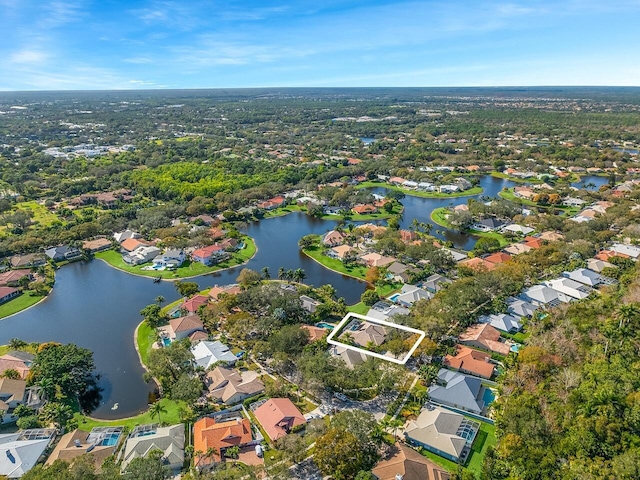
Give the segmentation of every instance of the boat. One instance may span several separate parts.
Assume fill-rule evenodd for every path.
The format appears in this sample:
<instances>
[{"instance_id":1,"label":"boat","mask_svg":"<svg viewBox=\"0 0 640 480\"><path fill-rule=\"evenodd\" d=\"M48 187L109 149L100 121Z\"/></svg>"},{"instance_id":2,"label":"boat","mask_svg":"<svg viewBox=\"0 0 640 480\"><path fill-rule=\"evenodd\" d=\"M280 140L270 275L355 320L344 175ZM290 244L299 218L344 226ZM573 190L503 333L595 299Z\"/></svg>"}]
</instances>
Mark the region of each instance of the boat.
<instances>
[{"instance_id":1,"label":"boat","mask_svg":"<svg viewBox=\"0 0 640 480\"><path fill-rule=\"evenodd\" d=\"M154 278L153 282L155 283L159 283L162 279L162 278L163 277L159 276L155 278Z\"/></svg>"}]
</instances>

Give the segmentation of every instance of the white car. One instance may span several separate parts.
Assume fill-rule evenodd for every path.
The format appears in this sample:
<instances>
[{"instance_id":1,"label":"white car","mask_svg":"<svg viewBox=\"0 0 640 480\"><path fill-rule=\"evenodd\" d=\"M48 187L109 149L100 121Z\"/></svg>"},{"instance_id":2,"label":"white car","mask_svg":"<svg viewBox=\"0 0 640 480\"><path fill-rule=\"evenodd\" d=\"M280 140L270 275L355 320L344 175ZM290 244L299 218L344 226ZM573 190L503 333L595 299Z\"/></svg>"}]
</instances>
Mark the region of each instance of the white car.
<instances>
[{"instance_id":1,"label":"white car","mask_svg":"<svg viewBox=\"0 0 640 480\"><path fill-rule=\"evenodd\" d=\"M342 393L338 392L335 392L334 395L336 398L342 401L348 401L348 397Z\"/></svg>"}]
</instances>

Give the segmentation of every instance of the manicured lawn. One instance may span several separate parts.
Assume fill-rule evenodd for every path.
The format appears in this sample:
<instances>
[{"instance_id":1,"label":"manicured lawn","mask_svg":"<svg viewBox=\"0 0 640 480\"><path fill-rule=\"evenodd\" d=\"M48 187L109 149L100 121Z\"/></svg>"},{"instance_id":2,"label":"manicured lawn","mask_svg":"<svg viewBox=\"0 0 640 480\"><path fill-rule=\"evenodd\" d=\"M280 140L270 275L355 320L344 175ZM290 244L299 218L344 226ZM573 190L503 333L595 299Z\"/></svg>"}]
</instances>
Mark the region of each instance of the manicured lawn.
<instances>
[{"instance_id":1,"label":"manicured lawn","mask_svg":"<svg viewBox=\"0 0 640 480\"><path fill-rule=\"evenodd\" d=\"M536 184L543 183L541 179L535 178L524 179L522 178L510 176L501 172L493 171L495 172L491 172L491 176L498 178L506 179L518 183L532 183Z\"/></svg>"},{"instance_id":2,"label":"manicured lawn","mask_svg":"<svg viewBox=\"0 0 640 480\"><path fill-rule=\"evenodd\" d=\"M448 229L453 229L453 226L449 222L446 217L450 210L446 207L439 207L434 209L433 209L430 215L431 220L438 225Z\"/></svg>"},{"instance_id":3,"label":"manicured lawn","mask_svg":"<svg viewBox=\"0 0 640 480\"><path fill-rule=\"evenodd\" d=\"M270 218L282 216L289 214L289 213L299 211L306 212L306 207L297 205L287 205L287 206L268 211L265 213L263 218Z\"/></svg>"},{"instance_id":4,"label":"manicured lawn","mask_svg":"<svg viewBox=\"0 0 640 480\"><path fill-rule=\"evenodd\" d=\"M188 260L180 267L173 271L166 270L162 271L150 270L142 270L142 267L150 265L149 264L133 266L129 265L124 262L120 253L114 250L109 250L95 254L96 258L103 260L112 266L127 272L149 277L154 278L160 277L164 279L172 280L202 275L210 273L233 266L239 265L246 262L255 254L256 250L255 242L250 237L243 237L244 248L233 253L231 258L214 266L207 266L197 262L192 262Z\"/></svg>"},{"instance_id":5,"label":"manicured lawn","mask_svg":"<svg viewBox=\"0 0 640 480\"><path fill-rule=\"evenodd\" d=\"M449 198L478 195L482 193L483 191L482 187L477 186L465 191L452 193L426 192L406 189L391 184L375 182L363 182L355 188L370 188L381 187L402 192L406 195L427 198Z\"/></svg>"},{"instance_id":6,"label":"manicured lawn","mask_svg":"<svg viewBox=\"0 0 640 480\"><path fill-rule=\"evenodd\" d=\"M493 238L497 239L500 243L500 247L508 246L511 242L507 240L504 236L499 233L495 232L482 232L474 230L470 230L467 232L473 235L480 237Z\"/></svg>"},{"instance_id":7,"label":"manicured lawn","mask_svg":"<svg viewBox=\"0 0 640 480\"><path fill-rule=\"evenodd\" d=\"M30 201L28 202L21 202L16 204L16 209L20 209L29 212L33 213L32 221L40 225L45 226L50 226L53 222L58 221L62 221L54 213L48 210L45 206L40 204L36 201Z\"/></svg>"},{"instance_id":8,"label":"manicured lawn","mask_svg":"<svg viewBox=\"0 0 640 480\"><path fill-rule=\"evenodd\" d=\"M361 265L346 265L340 260L328 257L322 253L322 249L319 247L313 247L308 249L304 249L303 252L304 253L322 265L332 270L336 271L345 275L353 277L364 280L367 268Z\"/></svg>"},{"instance_id":9,"label":"manicured lawn","mask_svg":"<svg viewBox=\"0 0 640 480\"><path fill-rule=\"evenodd\" d=\"M152 348L152 344L156 341L156 333L154 329L150 327L147 323L143 321L139 325L137 331L137 346L141 356L142 363L146 365Z\"/></svg>"},{"instance_id":10,"label":"manicured lawn","mask_svg":"<svg viewBox=\"0 0 640 480\"><path fill-rule=\"evenodd\" d=\"M4 355L10 351L11 349L9 345L0 345L0 356ZM21 350L29 353L36 354L37 349L32 347L31 345L27 345L26 347Z\"/></svg>"},{"instance_id":11,"label":"manicured lawn","mask_svg":"<svg viewBox=\"0 0 640 480\"><path fill-rule=\"evenodd\" d=\"M363 315L364 315L369 311L370 307L361 302L358 303L347 307L347 310L350 312L357 313Z\"/></svg>"},{"instance_id":12,"label":"manicured lawn","mask_svg":"<svg viewBox=\"0 0 640 480\"><path fill-rule=\"evenodd\" d=\"M512 189L506 189L508 190L503 190L498 194L501 198L528 206L539 207L537 203L530 200L517 197L514 193ZM548 207L542 206L543 209Z\"/></svg>"},{"instance_id":13,"label":"manicured lawn","mask_svg":"<svg viewBox=\"0 0 640 480\"><path fill-rule=\"evenodd\" d=\"M33 296L29 293L24 293L19 296L1 305L0 306L0 319L16 313L29 307L41 300L45 296L39 295L33 295Z\"/></svg>"},{"instance_id":14,"label":"manicured lawn","mask_svg":"<svg viewBox=\"0 0 640 480\"><path fill-rule=\"evenodd\" d=\"M468 469L478 475L480 474L484 458L486 454L488 447L496 444L495 426L481 421L480 429L473 444L471 455L467 465Z\"/></svg>"},{"instance_id":15,"label":"manicured lawn","mask_svg":"<svg viewBox=\"0 0 640 480\"><path fill-rule=\"evenodd\" d=\"M132 429L138 425L154 423L158 423L158 416L152 417L148 411L130 418L110 421L104 420L93 419L77 413L76 418L80 429L88 431L97 426L124 426ZM186 408L186 403L174 401L164 398L158 401L166 409L166 413L162 413L160 419L162 423L171 424L176 424L181 422L179 408Z\"/></svg>"}]
</instances>

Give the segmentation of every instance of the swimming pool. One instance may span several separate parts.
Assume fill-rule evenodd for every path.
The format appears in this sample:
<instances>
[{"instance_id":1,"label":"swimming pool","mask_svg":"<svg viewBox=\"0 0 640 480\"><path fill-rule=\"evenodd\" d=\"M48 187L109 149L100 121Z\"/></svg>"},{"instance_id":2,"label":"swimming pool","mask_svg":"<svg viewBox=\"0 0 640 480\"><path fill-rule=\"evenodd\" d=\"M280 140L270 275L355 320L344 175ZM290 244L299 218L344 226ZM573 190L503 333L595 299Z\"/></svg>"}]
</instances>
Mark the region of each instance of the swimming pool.
<instances>
[{"instance_id":1,"label":"swimming pool","mask_svg":"<svg viewBox=\"0 0 640 480\"><path fill-rule=\"evenodd\" d=\"M485 404L485 406L489 406L495 399L495 394L492 389L486 387L483 396L483 400Z\"/></svg>"},{"instance_id":2,"label":"swimming pool","mask_svg":"<svg viewBox=\"0 0 640 480\"><path fill-rule=\"evenodd\" d=\"M104 446L115 446L118 442L118 440L121 434L115 433L114 434L110 434L106 436L105 437L100 443L99 445Z\"/></svg>"},{"instance_id":3,"label":"swimming pool","mask_svg":"<svg viewBox=\"0 0 640 480\"><path fill-rule=\"evenodd\" d=\"M162 343L164 347L168 347L171 343L171 340L169 338L163 337L162 339Z\"/></svg>"},{"instance_id":4,"label":"swimming pool","mask_svg":"<svg viewBox=\"0 0 640 480\"><path fill-rule=\"evenodd\" d=\"M327 329L334 329L334 325L329 324L324 322L320 322L315 324L316 327Z\"/></svg>"},{"instance_id":5,"label":"swimming pool","mask_svg":"<svg viewBox=\"0 0 640 480\"><path fill-rule=\"evenodd\" d=\"M401 294L397 293L393 295L388 298L390 300L394 302L396 302L397 299L400 295Z\"/></svg>"},{"instance_id":6,"label":"swimming pool","mask_svg":"<svg viewBox=\"0 0 640 480\"><path fill-rule=\"evenodd\" d=\"M520 344L514 344L510 346L510 351L517 353L518 353L521 346Z\"/></svg>"}]
</instances>

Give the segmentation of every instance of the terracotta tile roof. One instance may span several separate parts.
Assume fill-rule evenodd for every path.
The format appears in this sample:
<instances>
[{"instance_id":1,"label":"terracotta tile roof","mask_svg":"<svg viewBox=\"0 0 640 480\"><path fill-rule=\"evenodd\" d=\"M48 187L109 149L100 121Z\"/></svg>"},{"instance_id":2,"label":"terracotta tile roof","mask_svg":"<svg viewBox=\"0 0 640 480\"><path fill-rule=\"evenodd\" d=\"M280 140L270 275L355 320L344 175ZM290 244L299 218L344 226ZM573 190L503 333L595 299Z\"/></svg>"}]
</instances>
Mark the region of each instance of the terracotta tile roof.
<instances>
[{"instance_id":1,"label":"terracotta tile roof","mask_svg":"<svg viewBox=\"0 0 640 480\"><path fill-rule=\"evenodd\" d=\"M464 373L470 373L488 379L493 375L494 369L494 365L487 360L490 358L488 354L461 345L457 345L457 352L455 356L447 355L444 360L445 365L451 368Z\"/></svg>"},{"instance_id":2,"label":"terracotta tile roof","mask_svg":"<svg viewBox=\"0 0 640 480\"><path fill-rule=\"evenodd\" d=\"M203 324L201 320L199 315L195 314L193 315L189 315L172 319L169 322L171 327L175 333L187 331L192 330L199 330L203 329Z\"/></svg>"},{"instance_id":3,"label":"terracotta tile roof","mask_svg":"<svg viewBox=\"0 0 640 480\"><path fill-rule=\"evenodd\" d=\"M499 341L500 337L500 332L488 323L471 325L466 331L459 336L459 342L463 344L467 344L499 353L505 355L507 355L510 351L509 345Z\"/></svg>"},{"instance_id":4,"label":"terracotta tile roof","mask_svg":"<svg viewBox=\"0 0 640 480\"><path fill-rule=\"evenodd\" d=\"M313 342L324 338L328 334L329 330L327 329L309 325L303 325L302 328L306 329L309 333L309 342Z\"/></svg>"},{"instance_id":5,"label":"terracotta tile roof","mask_svg":"<svg viewBox=\"0 0 640 480\"><path fill-rule=\"evenodd\" d=\"M492 270L495 268L495 264L488 262L483 259L479 257L474 257L458 262L458 266L459 265L475 270Z\"/></svg>"},{"instance_id":6,"label":"terracotta tile roof","mask_svg":"<svg viewBox=\"0 0 640 480\"><path fill-rule=\"evenodd\" d=\"M18 282L21 279L26 276L31 276L32 274L29 269L21 269L17 270L11 270L0 274L0 285L6 285L10 283Z\"/></svg>"},{"instance_id":7,"label":"terracotta tile roof","mask_svg":"<svg viewBox=\"0 0 640 480\"><path fill-rule=\"evenodd\" d=\"M492 254L485 257L484 258L485 261L488 262L495 264L499 264L509 262L511 259L511 255L501 252L497 252Z\"/></svg>"},{"instance_id":8,"label":"terracotta tile roof","mask_svg":"<svg viewBox=\"0 0 640 480\"><path fill-rule=\"evenodd\" d=\"M286 435L293 427L306 423L305 418L292 402L287 398L272 398L255 410L254 415L272 441L274 441L281 437Z\"/></svg>"},{"instance_id":9,"label":"terracotta tile roof","mask_svg":"<svg viewBox=\"0 0 640 480\"><path fill-rule=\"evenodd\" d=\"M251 428L249 420L245 418L217 423L215 419L208 417L201 419L194 424L194 451L206 452L210 448L214 448L216 452L212 457L198 456L194 457L194 463L198 468L221 460L221 450L229 447L245 445L252 441L252 437Z\"/></svg>"},{"instance_id":10,"label":"terracotta tile roof","mask_svg":"<svg viewBox=\"0 0 640 480\"><path fill-rule=\"evenodd\" d=\"M450 480L450 474L427 458L408 447L397 442L389 451L381 461L376 465L372 471L376 478L380 480L397 480L399 474L403 480Z\"/></svg>"},{"instance_id":11,"label":"terracotta tile roof","mask_svg":"<svg viewBox=\"0 0 640 480\"><path fill-rule=\"evenodd\" d=\"M148 246L151 244L150 243L143 240L132 238L128 238L121 243L121 247L125 250L129 252L130 252L141 246Z\"/></svg>"},{"instance_id":12,"label":"terracotta tile roof","mask_svg":"<svg viewBox=\"0 0 640 480\"><path fill-rule=\"evenodd\" d=\"M209 296L199 295L195 295L181 304L180 307L188 311L189 312L196 313L199 307L207 304L209 300Z\"/></svg>"}]
</instances>

